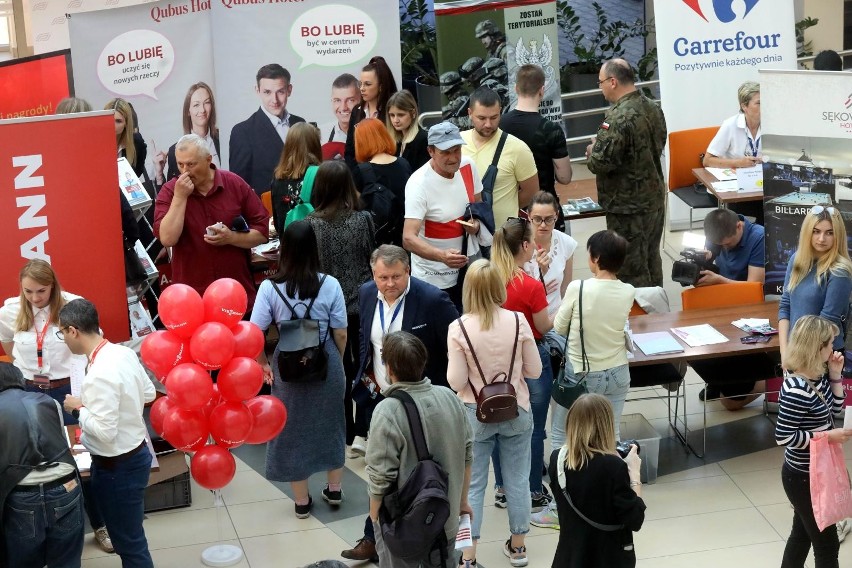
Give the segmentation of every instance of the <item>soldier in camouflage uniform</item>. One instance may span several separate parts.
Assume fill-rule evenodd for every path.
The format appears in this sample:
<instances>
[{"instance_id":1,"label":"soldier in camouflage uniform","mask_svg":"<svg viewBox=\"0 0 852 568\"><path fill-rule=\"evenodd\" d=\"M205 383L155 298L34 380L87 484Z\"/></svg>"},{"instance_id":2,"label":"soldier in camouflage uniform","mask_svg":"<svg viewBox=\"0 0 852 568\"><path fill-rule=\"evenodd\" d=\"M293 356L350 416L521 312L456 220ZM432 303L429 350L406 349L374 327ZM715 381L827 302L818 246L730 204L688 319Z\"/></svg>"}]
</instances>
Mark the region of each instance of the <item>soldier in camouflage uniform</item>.
<instances>
[{"instance_id":1,"label":"soldier in camouflage uniform","mask_svg":"<svg viewBox=\"0 0 852 568\"><path fill-rule=\"evenodd\" d=\"M453 71L449 71L442 74L440 80L440 87L442 95L447 96L447 104L442 107L442 118L455 124L461 129L470 128L470 122L467 116L468 98L468 93L463 87L462 79L459 74Z\"/></svg>"},{"instance_id":2,"label":"soldier in camouflage uniform","mask_svg":"<svg viewBox=\"0 0 852 568\"><path fill-rule=\"evenodd\" d=\"M482 58L474 56L470 58L461 65L458 70L458 73L462 80L467 83L471 90L471 92L480 86L482 81L485 77L486 71L484 67L484 62Z\"/></svg>"},{"instance_id":3,"label":"soldier in camouflage uniform","mask_svg":"<svg viewBox=\"0 0 852 568\"><path fill-rule=\"evenodd\" d=\"M502 59L503 61L507 60L507 46L505 34L490 20L482 20L475 27L475 37L479 39L488 52L489 57L494 57Z\"/></svg>"},{"instance_id":4,"label":"soldier in camouflage uniform","mask_svg":"<svg viewBox=\"0 0 852 568\"><path fill-rule=\"evenodd\" d=\"M605 62L599 73L599 81L604 96L612 105L598 131L597 138L587 147L588 167L596 176L599 203L606 212L607 228L617 232L628 240L629 246L626 260L618 275L619 279L636 287L663 286L662 263L660 249L663 228L666 191L661 163L661 155L666 142L667 133L664 115L658 104L647 98L634 87L635 75L628 63L620 58Z\"/></svg>"}]
</instances>

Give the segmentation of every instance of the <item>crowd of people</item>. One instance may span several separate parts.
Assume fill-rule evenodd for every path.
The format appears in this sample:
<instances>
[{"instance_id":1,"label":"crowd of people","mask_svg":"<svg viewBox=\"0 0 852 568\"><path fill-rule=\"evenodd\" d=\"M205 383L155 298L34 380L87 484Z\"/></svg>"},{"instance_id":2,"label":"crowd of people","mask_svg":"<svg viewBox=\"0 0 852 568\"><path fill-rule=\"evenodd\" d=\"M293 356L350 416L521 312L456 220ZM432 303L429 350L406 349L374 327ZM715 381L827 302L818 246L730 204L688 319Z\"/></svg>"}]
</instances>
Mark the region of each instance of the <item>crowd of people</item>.
<instances>
[{"instance_id":1,"label":"crowd of people","mask_svg":"<svg viewBox=\"0 0 852 568\"><path fill-rule=\"evenodd\" d=\"M346 457L365 459L370 505L362 538L341 556L355 560L377 560L381 566L475 566L491 463L495 474L494 505L507 510L508 534L502 549L512 567L529 564L525 536L531 524L561 530L553 566L634 566L633 534L645 520L638 447L617 453L621 416L630 382L624 329L638 289L662 285L660 242L664 214L661 154L667 137L662 110L635 88L633 70L621 59L604 63L598 81L612 108L587 153L609 227L586 240L590 278L573 280L573 255L579 243L566 232L555 183L569 183L572 173L562 130L537 113L546 80L540 67L525 64L516 70L517 109L504 113L502 96L483 85L468 95L468 132L447 121L421 130L414 96L398 89L385 60L375 56L361 71L360 82L341 76L336 97L360 87L360 101L347 97L348 120L333 127L328 141L342 145L342 152L326 153L317 127L286 111L290 74L278 65L263 66L257 76L258 93L268 104L231 132L230 171L221 167L213 91L203 82L189 88L183 108L185 136L155 157L157 189L152 231L172 255L172 279L201 291L218 278L235 278L248 291L248 319L263 330L278 328L277 347L258 356L266 385L288 408L287 426L266 447L266 478L291 484L296 518L308 518L315 506L307 480L324 471L327 482L319 497L333 508L344 502L343 469ZM14 363L0 366L0 466L15 464L0 480L6 561L10 566L79 565L85 509L99 545L129 566L152 566L143 527L143 499L150 461L142 411L155 392L134 352L101 337L97 310L89 301L64 291L49 263L33 259L20 271L20 294L0 307L0 343ZM828 415L842 404L838 357L852 280L843 219L832 206L815 206L802 225L799 246L788 268L779 315L782 362L789 372L782 391L777 440L788 448L782 477L796 517L783 566L802 566L812 542L819 567L836 565L837 544L849 530L844 523L816 531L806 487L809 439L826 430L832 443L845 441L852 433L829 425ZM424 447L441 468L448 509L442 531L420 556L409 556L389 530L405 483L423 462ZM720 270L703 272L699 285L763 279L764 230L738 213L722 209L707 216L707 256ZM115 113L117 151L136 169L144 160L130 104L118 98L105 105ZM747 83L740 92L741 113L725 128L746 130L756 158L759 144L759 87ZM248 260L248 250L269 240L271 230L280 237L276 273L256 288ZM319 363L304 375L288 375L282 362L294 352L295 329L316 334L310 353ZM61 427L78 423L93 458L90 478L79 478ZM551 388L559 370L571 384L584 382L588 391L569 407L551 404ZM722 392L750 402L763 385L724 383ZM52 507L54 519L33 528L25 520L33 507ZM462 516L469 517L472 547L454 550ZM714 140L706 159L721 166L754 160L721 162L728 151ZM261 144L251 123L275 127L274 144ZM72 365L82 368L82 392L71 394ZM544 454L549 415L552 455ZM280 112L270 124L270 107Z\"/></svg>"}]
</instances>

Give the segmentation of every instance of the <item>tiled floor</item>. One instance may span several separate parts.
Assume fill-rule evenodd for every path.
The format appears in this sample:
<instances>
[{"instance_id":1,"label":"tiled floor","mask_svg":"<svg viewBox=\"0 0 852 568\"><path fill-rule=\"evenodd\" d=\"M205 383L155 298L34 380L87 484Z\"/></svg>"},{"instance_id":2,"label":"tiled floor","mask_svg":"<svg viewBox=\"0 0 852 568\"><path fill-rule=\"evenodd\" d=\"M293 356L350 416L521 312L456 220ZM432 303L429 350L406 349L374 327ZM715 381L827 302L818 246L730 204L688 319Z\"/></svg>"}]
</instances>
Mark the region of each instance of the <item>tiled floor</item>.
<instances>
[{"instance_id":1,"label":"tiled floor","mask_svg":"<svg viewBox=\"0 0 852 568\"><path fill-rule=\"evenodd\" d=\"M761 400L738 412L729 412L712 402L708 414L708 451L704 461L687 455L668 429L666 404L659 399L627 403L624 413L642 413L663 438L660 445L659 476L655 484L643 486L647 508L645 525L635 537L639 568L697 568L727 566L778 567L793 515L780 484L782 450L774 445L772 424L762 413ZM304 520L295 519L287 485L268 482L263 476L264 447L245 446L234 451L238 458L238 472L232 483L223 490L224 507L214 507L212 494L193 484L193 506L149 515L144 525L156 566L170 568L201 566L201 551L217 542L240 545L246 555L238 566L285 568L302 567L321 559L334 559L360 537L367 508L363 459L347 460L344 480L345 502L336 512L318 498L325 476L313 475L310 489L316 500L312 517ZM501 546L508 533L506 511L488 505L484 510L483 540L478 550L479 565L484 568L509 566ZM527 542L531 567L550 567L558 536L556 531L532 527ZM575 256L575 279L589 276L583 244L589 235L605 226L601 218L571 223L573 235L581 244ZM83 567L100 568L121 566L118 557L102 553L87 536ZM689 386L687 409L691 428L698 427L701 420L702 404L697 398L699 379L690 371L686 378ZM668 243L663 257L667 280L681 234L667 232ZM841 545L840 566L852 566L852 538ZM666 286L673 309L680 309L680 286L667 282ZM845 455L852 457L852 442Z\"/></svg>"}]
</instances>

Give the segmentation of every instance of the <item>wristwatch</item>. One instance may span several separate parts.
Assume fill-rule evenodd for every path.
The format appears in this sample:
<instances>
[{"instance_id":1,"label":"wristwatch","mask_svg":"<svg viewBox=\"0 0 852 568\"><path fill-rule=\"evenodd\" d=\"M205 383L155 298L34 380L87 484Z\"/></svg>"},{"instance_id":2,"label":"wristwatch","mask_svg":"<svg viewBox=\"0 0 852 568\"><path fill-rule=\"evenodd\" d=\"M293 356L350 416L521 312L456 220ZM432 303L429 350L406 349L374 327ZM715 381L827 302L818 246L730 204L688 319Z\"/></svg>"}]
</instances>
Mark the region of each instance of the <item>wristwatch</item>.
<instances>
[{"instance_id":1,"label":"wristwatch","mask_svg":"<svg viewBox=\"0 0 852 568\"><path fill-rule=\"evenodd\" d=\"M79 409L83 407L79 407L72 410L70 414L75 420L79 420L80 411L81 410Z\"/></svg>"}]
</instances>

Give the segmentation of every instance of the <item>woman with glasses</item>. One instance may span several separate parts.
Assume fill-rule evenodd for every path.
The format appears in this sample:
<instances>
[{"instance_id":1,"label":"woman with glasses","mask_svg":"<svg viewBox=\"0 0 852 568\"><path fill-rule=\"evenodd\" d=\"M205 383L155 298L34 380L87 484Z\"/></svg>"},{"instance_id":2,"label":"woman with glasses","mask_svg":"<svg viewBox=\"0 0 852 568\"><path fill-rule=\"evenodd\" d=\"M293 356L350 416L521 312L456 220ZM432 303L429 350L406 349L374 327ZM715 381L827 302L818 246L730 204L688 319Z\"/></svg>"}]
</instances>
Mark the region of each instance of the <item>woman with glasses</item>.
<instances>
[{"instance_id":1,"label":"woman with glasses","mask_svg":"<svg viewBox=\"0 0 852 568\"><path fill-rule=\"evenodd\" d=\"M824 318L812 315L804 315L795 323L784 351L783 364L788 371L780 393L778 417L775 434L777 444L786 447L782 476L782 485L794 512L792 529L787 540L781 565L782 568L803 568L811 547L813 548L815 568L838 568L839 541L848 533L847 519L820 531L815 521L810 489L810 442L817 437L827 437L830 443L842 444L852 437L852 429L834 428L832 416L842 412L845 395L841 375L845 357L831 346L840 332L838 326Z\"/></svg>"},{"instance_id":2,"label":"woman with glasses","mask_svg":"<svg viewBox=\"0 0 852 568\"><path fill-rule=\"evenodd\" d=\"M533 228L536 249L530 262L524 265L525 272L543 283L547 297L548 312L552 317L558 309L568 284L572 280L573 268L573 255L578 243L570 236L554 228L558 218L559 205L554 195L540 190L533 198L528 212Z\"/></svg>"},{"instance_id":3,"label":"woman with glasses","mask_svg":"<svg viewBox=\"0 0 852 568\"><path fill-rule=\"evenodd\" d=\"M67 394L71 395L70 376L74 367L83 374L87 357L72 354L63 339L64 329L59 328L59 312L63 305L81 296L63 291L57 276L50 264L43 260L34 259L27 262L19 273L20 295L6 300L0 310L0 346L26 379L26 390L30 392L41 392L58 401L61 408ZM86 509L96 542L101 549L109 553L114 552L111 540L98 510L90 496L88 483L84 482L82 486ZM63 410L62 414L64 426L78 425L78 420Z\"/></svg>"},{"instance_id":4,"label":"woman with glasses","mask_svg":"<svg viewBox=\"0 0 852 568\"><path fill-rule=\"evenodd\" d=\"M531 222L524 218L510 218L495 233L491 252L492 260L506 287L506 300L502 305L506 309L522 313L530 326L542 365L541 375L525 376L530 395L530 404L533 420L529 477L532 512L538 512L550 502L550 497L542 483L542 470L544 466L544 445L546 421L551 398L552 374L549 349L543 337L553 327L544 287L541 281L530 276L523 269L536 254L537 249ZM506 504L499 451L493 455L496 488L495 505L504 508Z\"/></svg>"},{"instance_id":5,"label":"woman with glasses","mask_svg":"<svg viewBox=\"0 0 852 568\"><path fill-rule=\"evenodd\" d=\"M538 377L542 368L531 328L526 318L506 307L507 289L502 272L495 263L480 258L469 267L463 285L464 315L448 327L448 382L465 404L469 421L474 433L474 455L468 499L473 511L471 535L475 546L464 551L460 566L467 568L476 567L476 546L481 534L483 519L483 503L489 475L489 458L495 449L501 454L510 536L502 548L512 566L527 566L525 536L529 529L530 501L529 482L530 440L533 424L530 394L525 377ZM483 379L491 382L499 373L505 373L516 394L519 415L513 419L495 423L482 423L477 420L476 400L483 387ZM544 305L542 289L540 302ZM514 352L514 366L510 357ZM541 469L537 472L541 481Z\"/></svg>"}]
</instances>

